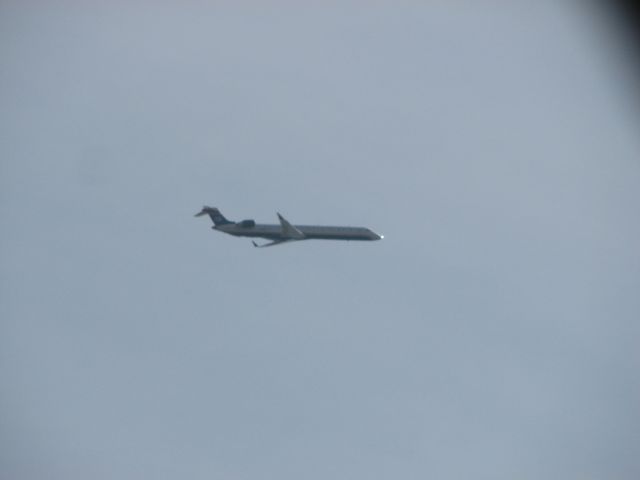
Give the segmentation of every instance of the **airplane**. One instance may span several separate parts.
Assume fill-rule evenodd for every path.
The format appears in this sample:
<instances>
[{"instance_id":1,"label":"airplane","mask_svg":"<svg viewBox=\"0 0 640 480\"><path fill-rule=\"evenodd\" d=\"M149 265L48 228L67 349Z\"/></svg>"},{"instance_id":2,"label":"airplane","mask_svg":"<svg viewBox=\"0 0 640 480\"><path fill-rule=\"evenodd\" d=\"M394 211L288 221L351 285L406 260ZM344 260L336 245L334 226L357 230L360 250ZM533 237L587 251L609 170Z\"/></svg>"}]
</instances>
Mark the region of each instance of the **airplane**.
<instances>
[{"instance_id":1,"label":"airplane","mask_svg":"<svg viewBox=\"0 0 640 480\"><path fill-rule=\"evenodd\" d=\"M282 244L287 242L311 239L336 240L351 240L370 241L379 240L384 237L375 233L368 228L360 227L327 226L307 225L293 225L277 212L280 224L258 224L251 219L234 222L230 221L216 208L204 206L200 212L195 215L197 217L205 215L209 215L214 224L213 229L235 236L265 238L271 242L260 245L253 241L252 242L255 247L267 247Z\"/></svg>"}]
</instances>

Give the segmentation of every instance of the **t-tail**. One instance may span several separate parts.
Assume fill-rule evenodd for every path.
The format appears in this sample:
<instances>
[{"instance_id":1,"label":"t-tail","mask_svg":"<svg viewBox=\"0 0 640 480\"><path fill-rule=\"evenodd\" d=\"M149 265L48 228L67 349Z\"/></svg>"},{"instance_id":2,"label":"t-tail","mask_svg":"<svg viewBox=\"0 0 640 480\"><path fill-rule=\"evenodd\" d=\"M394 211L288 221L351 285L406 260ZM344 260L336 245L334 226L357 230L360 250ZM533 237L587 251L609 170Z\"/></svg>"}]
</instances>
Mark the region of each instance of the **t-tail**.
<instances>
[{"instance_id":1,"label":"t-tail","mask_svg":"<svg viewBox=\"0 0 640 480\"><path fill-rule=\"evenodd\" d=\"M230 221L216 208L207 206L204 206L200 212L195 215L197 217L202 216L208 214L216 226L230 224L235 223Z\"/></svg>"}]
</instances>

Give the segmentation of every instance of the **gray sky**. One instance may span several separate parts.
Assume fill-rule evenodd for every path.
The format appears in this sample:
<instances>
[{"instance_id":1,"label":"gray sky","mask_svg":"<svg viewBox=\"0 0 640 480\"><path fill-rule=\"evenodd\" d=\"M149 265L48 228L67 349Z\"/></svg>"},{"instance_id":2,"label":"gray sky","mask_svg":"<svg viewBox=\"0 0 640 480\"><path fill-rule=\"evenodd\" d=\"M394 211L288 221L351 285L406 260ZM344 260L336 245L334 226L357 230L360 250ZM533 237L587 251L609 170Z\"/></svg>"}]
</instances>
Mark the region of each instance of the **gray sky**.
<instances>
[{"instance_id":1,"label":"gray sky","mask_svg":"<svg viewBox=\"0 0 640 480\"><path fill-rule=\"evenodd\" d=\"M324 6L223 2L143 3L102 6L95 2L8 2L0 6L0 478L5 479L425 479L636 479L640 477L639 291L640 281L640 145L637 119L615 38L594 12L566 2L515 2L505 5L466 2L335 2ZM210 230L208 220L192 218L204 203L217 206L230 218L274 221L278 210L294 223L364 225L386 236L381 243L304 242L265 250Z\"/></svg>"}]
</instances>

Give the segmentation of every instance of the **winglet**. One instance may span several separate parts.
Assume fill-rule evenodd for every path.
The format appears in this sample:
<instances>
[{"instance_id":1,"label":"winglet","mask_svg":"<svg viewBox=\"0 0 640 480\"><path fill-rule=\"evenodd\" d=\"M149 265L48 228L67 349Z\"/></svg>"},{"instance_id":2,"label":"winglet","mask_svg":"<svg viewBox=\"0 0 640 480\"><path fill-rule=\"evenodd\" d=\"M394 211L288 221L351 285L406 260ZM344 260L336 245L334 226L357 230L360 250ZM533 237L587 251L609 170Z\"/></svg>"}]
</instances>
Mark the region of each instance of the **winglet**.
<instances>
[{"instance_id":1,"label":"winglet","mask_svg":"<svg viewBox=\"0 0 640 480\"><path fill-rule=\"evenodd\" d=\"M279 213L277 213L282 229L282 233L283 237L287 238L300 240L305 238L305 235L299 230L289 222Z\"/></svg>"}]
</instances>

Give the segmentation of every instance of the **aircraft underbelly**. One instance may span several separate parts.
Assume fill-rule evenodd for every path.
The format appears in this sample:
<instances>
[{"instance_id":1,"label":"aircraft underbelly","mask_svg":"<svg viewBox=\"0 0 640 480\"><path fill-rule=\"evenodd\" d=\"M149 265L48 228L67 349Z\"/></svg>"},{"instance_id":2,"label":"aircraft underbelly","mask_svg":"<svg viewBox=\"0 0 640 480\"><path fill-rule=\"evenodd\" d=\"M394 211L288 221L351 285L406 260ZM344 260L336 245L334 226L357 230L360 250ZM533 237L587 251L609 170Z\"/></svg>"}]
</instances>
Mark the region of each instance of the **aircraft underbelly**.
<instances>
[{"instance_id":1,"label":"aircraft underbelly","mask_svg":"<svg viewBox=\"0 0 640 480\"><path fill-rule=\"evenodd\" d=\"M372 232L365 228L347 227L320 227L310 226L308 227L302 226L298 229L308 238L313 239L355 240L371 240L377 237Z\"/></svg>"},{"instance_id":2,"label":"aircraft underbelly","mask_svg":"<svg viewBox=\"0 0 640 480\"><path fill-rule=\"evenodd\" d=\"M365 228L357 227L336 227L314 226L295 226L295 228L305 236L302 238L291 237L285 234L279 225L257 225L252 228L246 228L230 229L226 232L236 236L264 238L270 240L278 240L287 239L291 240L314 239L339 240L375 240L380 238L376 234Z\"/></svg>"}]
</instances>

